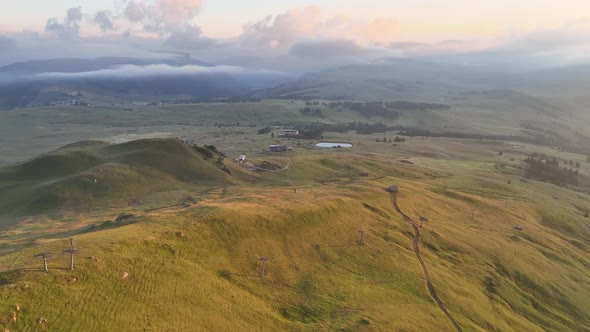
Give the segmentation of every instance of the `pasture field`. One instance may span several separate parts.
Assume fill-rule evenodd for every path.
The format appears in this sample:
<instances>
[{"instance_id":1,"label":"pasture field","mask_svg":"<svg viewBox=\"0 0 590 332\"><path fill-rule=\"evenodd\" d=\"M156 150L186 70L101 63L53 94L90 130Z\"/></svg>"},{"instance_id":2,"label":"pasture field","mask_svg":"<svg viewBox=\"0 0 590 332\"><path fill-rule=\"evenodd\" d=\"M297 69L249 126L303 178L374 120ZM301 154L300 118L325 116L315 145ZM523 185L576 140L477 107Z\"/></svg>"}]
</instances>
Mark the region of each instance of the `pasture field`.
<instances>
[{"instance_id":1,"label":"pasture field","mask_svg":"<svg viewBox=\"0 0 590 332\"><path fill-rule=\"evenodd\" d=\"M276 330L299 331L452 331L456 329L434 301L425 284L425 276L411 245L416 233L394 208L387 186L399 185L396 201L402 211L421 225L418 246L439 299L463 331L590 331L590 229L587 214L590 209L590 164L585 156L551 147L516 142L442 138L406 137L406 142L390 143L398 134L323 133L322 141L353 144L351 149L314 147L319 140L279 139L280 123L311 122L333 123L382 121L387 124L418 125L425 128L509 134L522 129L490 111L498 104L470 105L472 95L461 100L449 111L423 111L406 114L396 121L364 117L354 111L330 109L321 105L323 118L307 116L298 111L307 105L303 101L270 100L254 103L102 107L43 108L0 112L0 327L10 331L210 330L225 331ZM523 178L526 156L535 152L579 163L580 186L560 186ZM82 252L75 259L75 271L67 271L69 237ZM34 255L45 250L54 253L46 273ZM286 153L263 152L272 143L294 148ZM477 124L468 115L476 107L483 115ZM233 159L245 153L248 162L239 166ZM268 124L276 135L256 133ZM261 258L266 258L264 278ZM566 131L557 123L554 129ZM363 230L363 245L358 244Z\"/></svg>"},{"instance_id":2,"label":"pasture field","mask_svg":"<svg viewBox=\"0 0 590 332\"><path fill-rule=\"evenodd\" d=\"M519 164L524 151L546 151L541 147L490 141L412 138L398 145L374 141L384 135L325 134L324 140L353 143L353 149L314 148L311 141L282 140L296 149L286 154L267 154L260 149L275 140L268 135L254 135L255 141L238 137L219 147L232 174L226 182L200 183L185 182L170 189L147 194L135 206L125 197L83 209L64 203L62 210L17 217L5 216L0 240L0 314L0 326L11 331L114 330L280 330L303 331L334 330L398 331L455 330L428 293L420 266L412 251L413 231L394 210L386 186L399 185L398 204L415 221L422 215L428 219L421 228L420 250L439 298L464 331L589 331L590 319L585 308L590 306L589 244L590 232L580 207L588 207L590 195L537 181L522 182L518 167L507 173L497 164ZM231 162L235 150L246 154L254 165L264 161L290 167L278 172L250 171ZM68 257L62 254L71 236L81 251L74 271L66 270ZM47 274L33 255L44 250L57 254L50 261ZM123 211L134 215L125 221L105 223ZM267 258L264 278L260 278L262 256ZM363 246L358 246L359 230L365 230ZM581 156L572 156L582 161L582 173L590 167ZM187 195L196 199L190 204L181 204ZM174 138L165 144L184 145Z\"/></svg>"}]
</instances>

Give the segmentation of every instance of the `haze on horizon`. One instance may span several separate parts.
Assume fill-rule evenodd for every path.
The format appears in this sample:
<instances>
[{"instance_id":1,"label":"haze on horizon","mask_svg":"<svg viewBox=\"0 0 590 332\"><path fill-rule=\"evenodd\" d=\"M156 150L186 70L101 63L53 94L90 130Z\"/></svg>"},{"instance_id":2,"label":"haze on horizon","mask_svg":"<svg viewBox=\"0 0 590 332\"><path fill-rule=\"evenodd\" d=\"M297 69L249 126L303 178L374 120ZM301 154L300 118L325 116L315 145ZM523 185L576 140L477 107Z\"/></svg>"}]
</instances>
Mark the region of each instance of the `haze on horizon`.
<instances>
[{"instance_id":1,"label":"haze on horizon","mask_svg":"<svg viewBox=\"0 0 590 332\"><path fill-rule=\"evenodd\" d=\"M435 57L457 62L480 65L491 62L535 64L539 67L584 62L590 49L590 18L582 16L590 11L590 3L583 0L555 1L513 1L423 0L411 2L370 0L345 2L333 0L305 1L282 0L278 1L261 0L250 2L231 0L146 0L86 1L66 0L50 1L24 0L17 2L3 2L0 7L0 65L21 61L66 57L126 56L153 57L155 52L182 52L212 63L231 64L223 60L240 57L289 58L271 69L287 69L289 63L309 64L349 63L387 57Z\"/></svg>"}]
</instances>

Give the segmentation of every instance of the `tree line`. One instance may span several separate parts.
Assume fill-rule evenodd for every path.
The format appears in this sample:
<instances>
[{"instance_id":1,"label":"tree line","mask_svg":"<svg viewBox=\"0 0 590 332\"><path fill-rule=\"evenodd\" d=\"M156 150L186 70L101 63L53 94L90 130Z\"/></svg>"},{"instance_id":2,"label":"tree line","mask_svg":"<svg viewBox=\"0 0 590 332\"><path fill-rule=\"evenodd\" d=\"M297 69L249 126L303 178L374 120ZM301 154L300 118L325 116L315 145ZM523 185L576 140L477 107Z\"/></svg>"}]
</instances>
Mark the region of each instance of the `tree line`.
<instances>
[{"instance_id":1,"label":"tree line","mask_svg":"<svg viewBox=\"0 0 590 332\"><path fill-rule=\"evenodd\" d=\"M524 159L527 166L525 170L525 177L529 178L538 179L542 181L549 182L558 185L565 184L578 185L578 179L579 171L576 169L565 167L560 167L560 159L556 157L551 157L546 155L533 154Z\"/></svg>"}]
</instances>

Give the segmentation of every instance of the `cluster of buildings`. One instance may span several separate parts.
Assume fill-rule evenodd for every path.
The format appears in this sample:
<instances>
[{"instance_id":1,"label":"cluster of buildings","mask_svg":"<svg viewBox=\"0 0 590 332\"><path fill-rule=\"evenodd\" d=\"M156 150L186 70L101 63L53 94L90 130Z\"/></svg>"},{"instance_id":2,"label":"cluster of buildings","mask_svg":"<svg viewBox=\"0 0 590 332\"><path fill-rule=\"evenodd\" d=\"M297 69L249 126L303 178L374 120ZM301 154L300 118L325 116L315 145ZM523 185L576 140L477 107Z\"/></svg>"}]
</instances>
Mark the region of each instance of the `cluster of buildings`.
<instances>
[{"instance_id":1,"label":"cluster of buildings","mask_svg":"<svg viewBox=\"0 0 590 332\"><path fill-rule=\"evenodd\" d=\"M71 99L73 100L60 100L50 103L51 106L89 106L89 103L83 100L75 99Z\"/></svg>"},{"instance_id":2,"label":"cluster of buildings","mask_svg":"<svg viewBox=\"0 0 590 332\"><path fill-rule=\"evenodd\" d=\"M286 129L281 131L278 135L279 138L299 138L300 132L299 130ZM274 144L269 146L266 150L268 152L287 152L292 150L292 148L285 145Z\"/></svg>"}]
</instances>

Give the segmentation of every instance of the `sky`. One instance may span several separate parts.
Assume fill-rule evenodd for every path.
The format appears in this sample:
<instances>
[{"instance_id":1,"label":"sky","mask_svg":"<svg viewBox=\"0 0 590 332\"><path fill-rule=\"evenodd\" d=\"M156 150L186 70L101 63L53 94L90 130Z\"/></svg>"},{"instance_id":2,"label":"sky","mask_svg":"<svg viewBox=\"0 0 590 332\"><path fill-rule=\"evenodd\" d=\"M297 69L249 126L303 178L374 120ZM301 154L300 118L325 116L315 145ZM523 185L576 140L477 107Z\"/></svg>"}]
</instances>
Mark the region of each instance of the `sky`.
<instances>
[{"instance_id":1,"label":"sky","mask_svg":"<svg viewBox=\"0 0 590 332\"><path fill-rule=\"evenodd\" d=\"M291 57L300 61L325 60L329 58L366 59L388 56L414 57L477 54L492 58L498 54L539 59L558 59L562 61L581 61L590 49L590 1L583 0L314 0L37 0L0 1L0 64L21 59L64 56L119 55L139 54L159 50L190 53L209 60L240 56Z\"/></svg>"},{"instance_id":2,"label":"sky","mask_svg":"<svg viewBox=\"0 0 590 332\"><path fill-rule=\"evenodd\" d=\"M412 38L424 40L447 39L482 36L541 28L551 28L590 17L590 0L493 0L328 0L206 0L202 2L199 16L196 20L204 31L212 36L220 38L238 35L246 23L270 15L282 13L290 9L314 5L320 7L327 16L348 16L367 19L385 16L393 17L400 23L398 37L405 39ZM43 30L48 17L61 17L69 8L82 7L87 13L123 7L126 1L121 0L20 0L0 2L0 26L1 30L16 31L24 29Z\"/></svg>"}]
</instances>

